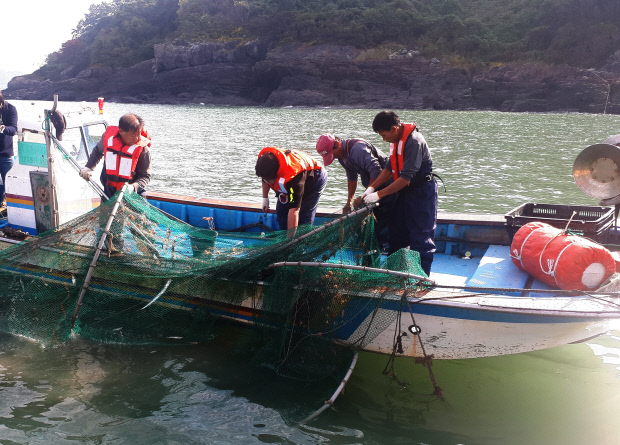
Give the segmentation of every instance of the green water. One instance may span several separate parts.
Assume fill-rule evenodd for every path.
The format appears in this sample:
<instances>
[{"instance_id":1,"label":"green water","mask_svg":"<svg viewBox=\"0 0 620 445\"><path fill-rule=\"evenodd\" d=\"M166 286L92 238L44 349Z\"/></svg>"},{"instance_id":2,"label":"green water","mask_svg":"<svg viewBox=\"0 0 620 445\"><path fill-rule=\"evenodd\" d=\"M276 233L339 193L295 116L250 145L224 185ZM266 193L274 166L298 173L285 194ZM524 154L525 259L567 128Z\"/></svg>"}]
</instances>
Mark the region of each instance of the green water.
<instances>
[{"instance_id":1,"label":"green water","mask_svg":"<svg viewBox=\"0 0 620 445\"><path fill-rule=\"evenodd\" d=\"M446 190L441 189L439 200L440 210L503 214L525 202L596 205L597 201L584 195L573 182L572 167L576 156L587 146L601 142L610 135L620 133L620 116L569 114L521 114L492 112L404 111L399 113L404 120L414 120L431 147L435 170L445 182ZM345 137L364 137L386 153L389 147L371 129L372 119L378 110L280 109L134 106L150 122L158 122L166 115L174 113L175 122L167 122L164 127L155 126L152 131L160 151L155 148L155 176L153 188L161 191L260 203L260 183L254 173L255 157L263 146L274 145L289 148L301 148L313 154L317 137L326 131ZM341 207L346 199L346 179L338 163L328 166L329 184L320 205ZM195 124L197 131L188 131ZM118 107L110 105L112 112Z\"/></svg>"},{"instance_id":2,"label":"green water","mask_svg":"<svg viewBox=\"0 0 620 445\"><path fill-rule=\"evenodd\" d=\"M407 360L396 361L397 380L382 374L388 357L363 353L344 394L321 417L304 427L294 421L315 410L332 387L285 381L248 364L245 357L234 354L235 331L208 345L152 347L122 347L77 341L47 350L28 340L0 335L0 444L248 444L252 443L303 444L591 444L614 445L620 443L620 330L583 344L512 356L433 363L434 376L446 395L443 400L434 397L426 369ZM620 131L620 116L567 114L506 114L490 112L400 112L404 119L416 121L430 144L436 169L448 188L440 193L440 210L503 213L525 202L597 205L596 201L583 195L571 180L572 162L582 149ZM365 137L387 149L369 127L376 110L264 109L106 104L106 119L114 124L122 113L133 110L144 117L154 140L152 189L195 196L260 203L260 185L253 172L255 156L264 145L311 149L317 136L328 130L344 137ZM329 185L320 205L338 208L347 194L344 175L337 165L329 166ZM39 111L42 105L16 101L19 112ZM61 110L78 109L75 103Z\"/></svg>"}]
</instances>

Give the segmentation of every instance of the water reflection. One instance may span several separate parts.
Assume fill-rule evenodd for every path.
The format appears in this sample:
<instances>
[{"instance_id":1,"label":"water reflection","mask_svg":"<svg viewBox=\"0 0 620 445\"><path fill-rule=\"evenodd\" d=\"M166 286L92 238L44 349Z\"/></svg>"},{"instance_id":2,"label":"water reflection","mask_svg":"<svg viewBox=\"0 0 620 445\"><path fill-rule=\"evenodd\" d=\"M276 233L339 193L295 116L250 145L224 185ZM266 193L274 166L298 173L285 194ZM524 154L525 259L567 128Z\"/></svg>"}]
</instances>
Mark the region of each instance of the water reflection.
<instances>
[{"instance_id":1,"label":"water reflection","mask_svg":"<svg viewBox=\"0 0 620 445\"><path fill-rule=\"evenodd\" d=\"M396 360L397 380L382 374L388 357L363 353L345 392L333 408L305 427L294 423L316 409L334 387L284 380L263 369L249 365L244 355L232 353L228 339L215 344L172 347L132 347L94 344L78 340L56 348L44 349L29 341L9 336L0 336L0 438L18 443L66 443L70 442L139 444L202 443L379 443L574 444L581 443L614 444L620 435L620 426L616 420L620 414L620 338L617 331L587 344L571 345L540 352L493 358L433 362L434 375L446 394L443 400L435 397L426 369L410 360Z\"/></svg>"},{"instance_id":2,"label":"water reflection","mask_svg":"<svg viewBox=\"0 0 620 445\"><path fill-rule=\"evenodd\" d=\"M218 376L218 356L207 348L138 348L97 345L78 340L56 348L42 349L36 344L12 337L2 337L0 389L0 438L18 443L63 443L74 440L92 443L161 444L180 443L254 443L253 436L293 437L298 444L307 440L306 435L288 425L277 411L254 403L234 393L234 385L227 384L228 390L211 386L210 381ZM214 378L204 373L215 367Z\"/></svg>"}]
</instances>

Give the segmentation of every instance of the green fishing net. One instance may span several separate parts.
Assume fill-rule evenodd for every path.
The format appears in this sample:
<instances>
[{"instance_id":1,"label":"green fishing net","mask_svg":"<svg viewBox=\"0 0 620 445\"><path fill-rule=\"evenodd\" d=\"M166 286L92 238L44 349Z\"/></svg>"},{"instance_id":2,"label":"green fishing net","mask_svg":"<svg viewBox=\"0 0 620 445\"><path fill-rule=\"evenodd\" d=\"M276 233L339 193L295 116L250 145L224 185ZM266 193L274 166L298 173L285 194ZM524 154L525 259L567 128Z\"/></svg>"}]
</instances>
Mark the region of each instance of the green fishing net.
<instances>
[{"instance_id":1,"label":"green fishing net","mask_svg":"<svg viewBox=\"0 0 620 445\"><path fill-rule=\"evenodd\" d=\"M225 233L191 226L169 217L132 192L114 196L97 208L59 227L0 252L0 330L37 340L46 346L62 344L75 335L95 341L124 344L191 343L217 340L231 323L244 325L235 352L250 353L254 363L295 379L314 380L332 374L349 363L354 351L362 349L387 329L393 329L402 288L416 286L413 280L369 271L338 269L337 265L392 268L423 276L416 252L401 251L382 263L380 248L375 235L374 218L370 210L319 228L309 225L299 227L294 238L289 238L286 231L267 233ZM285 267L269 267L283 261L325 263L321 267L289 265ZM111 229L97 259L97 249L107 224ZM86 280L92 264L92 278Z\"/></svg>"}]
</instances>

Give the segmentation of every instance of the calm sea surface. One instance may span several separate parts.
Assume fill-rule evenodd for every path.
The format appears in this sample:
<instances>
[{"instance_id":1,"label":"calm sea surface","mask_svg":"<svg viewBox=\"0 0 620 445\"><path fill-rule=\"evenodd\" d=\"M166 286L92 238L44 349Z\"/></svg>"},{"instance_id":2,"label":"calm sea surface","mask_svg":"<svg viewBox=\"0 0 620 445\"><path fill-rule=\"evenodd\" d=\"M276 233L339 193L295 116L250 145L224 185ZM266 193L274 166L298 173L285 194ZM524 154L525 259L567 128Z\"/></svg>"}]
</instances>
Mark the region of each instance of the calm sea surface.
<instances>
[{"instance_id":1,"label":"calm sea surface","mask_svg":"<svg viewBox=\"0 0 620 445\"><path fill-rule=\"evenodd\" d=\"M293 444L620 444L620 330L585 344L571 345L545 351L494 358L434 362L435 378L446 394L444 401L431 396L432 387L425 369L406 360L396 361L397 381L382 374L387 357L363 353L345 392L332 408L305 427L293 421L319 408L322 395L329 395L334 389L285 381L248 364L225 340L193 346L132 347L96 344L78 340L59 347L44 349L29 340L0 335L0 444L229 444L262 443ZM502 214L525 202L596 205L596 201L582 194L572 181L572 165L580 150L620 132L620 116L565 114L521 114L486 112L397 111L403 120L415 120L429 143L436 171L447 186L440 191L440 210ZM260 203L260 184L254 173L254 158L262 147L270 145L314 151L315 139L323 132L368 139L385 151L388 147L370 129L376 110L275 109L106 104L104 117L113 125L124 112L132 111L142 115L153 138L153 190L196 196ZM329 184L320 206L341 207L346 196L346 179L339 165L329 166ZM35 119L47 103L13 101L21 116ZM80 104L70 102L59 107L71 119L77 118Z\"/></svg>"}]
</instances>

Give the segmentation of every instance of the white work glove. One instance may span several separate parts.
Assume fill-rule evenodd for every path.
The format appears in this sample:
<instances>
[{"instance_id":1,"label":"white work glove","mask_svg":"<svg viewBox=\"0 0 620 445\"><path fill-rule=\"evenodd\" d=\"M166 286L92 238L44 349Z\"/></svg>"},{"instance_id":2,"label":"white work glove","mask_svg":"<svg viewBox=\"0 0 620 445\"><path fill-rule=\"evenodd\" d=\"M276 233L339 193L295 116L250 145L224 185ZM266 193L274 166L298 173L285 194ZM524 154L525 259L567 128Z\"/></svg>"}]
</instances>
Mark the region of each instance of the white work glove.
<instances>
[{"instance_id":1,"label":"white work glove","mask_svg":"<svg viewBox=\"0 0 620 445\"><path fill-rule=\"evenodd\" d=\"M266 198L262 198L262 208L265 213L268 209L269 211L270 205L269 199L267 196Z\"/></svg>"},{"instance_id":2,"label":"white work glove","mask_svg":"<svg viewBox=\"0 0 620 445\"><path fill-rule=\"evenodd\" d=\"M5 125L0 125L0 133L4 133L5 127Z\"/></svg>"},{"instance_id":3,"label":"white work glove","mask_svg":"<svg viewBox=\"0 0 620 445\"><path fill-rule=\"evenodd\" d=\"M366 190L362 195L362 198L364 198L374 192L375 190L374 188L369 186Z\"/></svg>"},{"instance_id":4,"label":"white work glove","mask_svg":"<svg viewBox=\"0 0 620 445\"><path fill-rule=\"evenodd\" d=\"M371 193L367 195L363 196L364 203L369 204L377 202L379 200L378 193L374 192L376 193Z\"/></svg>"},{"instance_id":5,"label":"white work glove","mask_svg":"<svg viewBox=\"0 0 620 445\"><path fill-rule=\"evenodd\" d=\"M91 176L92 176L93 170L94 169L87 168L85 167L81 169L80 170L79 174L84 180L89 181Z\"/></svg>"}]
</instances>

